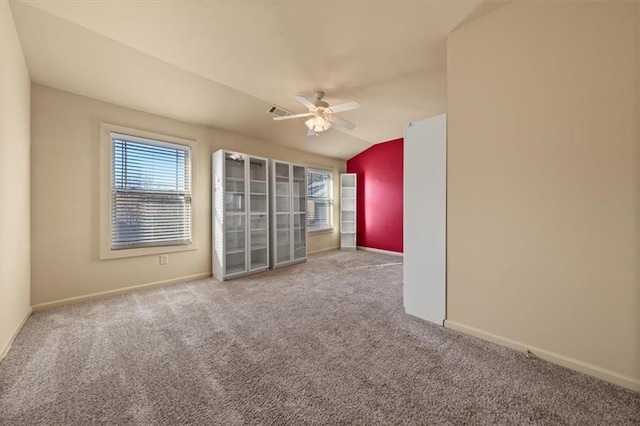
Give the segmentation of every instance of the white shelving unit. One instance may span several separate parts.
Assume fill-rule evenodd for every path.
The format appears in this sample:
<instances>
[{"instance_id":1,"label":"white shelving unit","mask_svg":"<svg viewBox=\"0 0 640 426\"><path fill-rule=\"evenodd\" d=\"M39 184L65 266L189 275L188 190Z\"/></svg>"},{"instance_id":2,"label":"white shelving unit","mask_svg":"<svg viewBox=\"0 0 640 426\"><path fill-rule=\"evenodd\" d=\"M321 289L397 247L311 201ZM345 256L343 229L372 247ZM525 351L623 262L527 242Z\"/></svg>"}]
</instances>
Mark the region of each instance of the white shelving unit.
<instances>
[{"instance_id":1,"label":"white shelving unit","mask_svg":"<svg viewBox=\"0 0 640 426\"><path fill-rule=\"evenodd\" d=\"M271 268L278 268L292 264L306 261L307 257L306 201L307 186L306 181L306 167L277 160L271 160L271 185L272 189L271 210Z\"/></svg>"},{"instance_id":2,"label":"white shelving unit","mask_svg":"<svg viewBox=\"0 0 640 426\"><path fill-rule=\"evenodd\" d=\"M340 248L344 250L356 250L356 238L357 234L356 221L356 211L357 177L355 173L344 173L340 175Z\"/></svg>"},{"instance_id":3,"label":"white shelving unit","mask_svg":"<svg viewBox=\"0 0 640 426\"><path fill-rule=\"evenodd\" d=\"M267 159L229 151L219 150L212 155L212 206L213 276L219 280L226 280L249 274L267 270L269 266L269 182L268 163Z\"/></svg>"}]
</instances>

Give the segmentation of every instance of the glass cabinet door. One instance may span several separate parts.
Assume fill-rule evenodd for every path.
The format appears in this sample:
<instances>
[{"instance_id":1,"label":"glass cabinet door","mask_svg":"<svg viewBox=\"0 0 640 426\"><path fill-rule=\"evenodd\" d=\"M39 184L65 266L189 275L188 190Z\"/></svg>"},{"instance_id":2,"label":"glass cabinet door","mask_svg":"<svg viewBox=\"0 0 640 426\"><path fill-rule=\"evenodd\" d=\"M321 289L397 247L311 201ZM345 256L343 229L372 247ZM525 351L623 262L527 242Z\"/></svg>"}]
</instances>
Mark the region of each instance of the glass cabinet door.
<instances>
[{"instance_id":1,"label":"glass cabinet door","mask_svg":"<svg viewBox=\"0 0 640 426\"><path fill-rule=\"evenodd\" d=\"M275 216L276 230L275 234L276 262L281 263L291 260L291 243L290 239L291 235L291 222L290 218L291 208L290 167L288 163L275 162Z\"/></svg>"},{"instance_id":2,"label":"glass cabinet door","mask_svg":"<svg viewBox=\"0 0 640 426\"><path fill-rule=\"evenodd\" d=\"M306 215L303 213L297 213L293 215L293 237L294 255L294 259L300 259L306 257Z\"/></svg>"},{"instance_id":3,"label":"glass cabinet door","mask_svg":"<svg viewBox=\"0 0 640 426\"><path fill-rule=\"evenodd\" d=\"M268 215L267 208L268 204L267 199L267 160L255 158L250 158L249 165L249 186L250 190L249 201L250 230L249 234L250 248L250 270L268 267Z\"/></svg>"},{"instance_id":4,"label":"glass cabinet door","mask_svg":"<svg viewBox=\"0 0 640 426\"><path fill-rule=\"evenodd\" d=\"M275 178L276 186L275 190L276 194L276 213L290 213L290 185L289 166L290 165L276 162L275 171Z\"/></svg>"},{"instance_id":5,"label":"glass cabinet door","mask_svg":"<svg viewBox=\"0 0 640 426\"><path fill-rule=\"evenodd\" d=\"M306 211L306 193L307 189L306 182L306 172L304 167L300 166L293 165L292 193L292 197L293 207L292 209L293 213L302 213Z\"/></svg>"},{"instance_id":6,"label":"glass cabinet door","mask_svg":"<svg viewBox=\"0 0 640 426\"><path fill-rule=\"evenodd\" d=\"M246 208L245 185L245 177L244 172L245 156L240 154L225 153L225 183L224 188L225 192L224 201L224 211L227 213L244 213Z\"/></svg>"},{"instance_id":7,"label":"glass cabinet door","mask_svg":"<svg viewBox=\"0 0 640 426\"><path fill-rule=\"evenodd\" d=\"M279 263L288 262L291 258L291 229L290 213L276 213L276 262Z\"/></svg>"},{"instance_id":8,"label":"glass cabinet door","mask_svg":"<svg viewBox=\"0 0 640 426\"><path fill-rule=\"evenodd\" d=\"M224 228L225 232L225 274L228 275L246 271L246 222L245 218L246 206L245 181L245 156L241 154L229 153L225 153L225 168L224 205L225 216L224 220L225 224Z\"/></svg>"},{"instance_id":9,"label":"glass cabinet door","mask_svg":"<svg viewBox=\"0 0 640 426\"><path fill-rule=\"evenodd\" d=\"M306 194L307 190L306 179L306 171L305 167L293 165L293 185L292 189L293 201L293 241L294 259L306 258Z\"/></svg>"}]
</instances>

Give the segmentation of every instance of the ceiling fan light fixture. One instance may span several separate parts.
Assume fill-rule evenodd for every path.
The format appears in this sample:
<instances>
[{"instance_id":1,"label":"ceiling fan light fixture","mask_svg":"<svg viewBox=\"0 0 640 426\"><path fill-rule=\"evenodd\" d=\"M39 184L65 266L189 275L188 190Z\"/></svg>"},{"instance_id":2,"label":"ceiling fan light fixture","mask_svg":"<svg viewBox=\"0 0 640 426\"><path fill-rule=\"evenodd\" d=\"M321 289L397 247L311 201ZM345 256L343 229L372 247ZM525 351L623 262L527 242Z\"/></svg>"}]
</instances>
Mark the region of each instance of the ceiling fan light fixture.
<instances>
[{"instance_id":1,"label":"ceiling fan light fixture","mask_svg":"<svg viewBox=\"0 0 640 426\"><path fill-rule=\"evenodd\" d=\"M331 106L327 102L321 101L325 93L321 91L314 92L315 98L313 102L301 95L293 97L308 109L308 112L272 117L275 121L301 118L305 118L305 124L308 129L307 136L313 136L328 130L335 125L337 130L352 130L357 126L351 122L338 117L335 113L348 111L356 109L361 106L357 101L353 101ZM270 112L276 106L271 106Z\"/></svg>"},{"instance_id":2,"label":"ceiling fan light fixture","mask_svg":"<svg viewBox=\"0 0 640 426\"><path fill-rule=\"evenodd\" d=\"M305 125L311 130L318 133L325 131L332 127L332 123L327 120L323 117L319 116L316 116L305 121Z\"/></svg>"}]
</instances>

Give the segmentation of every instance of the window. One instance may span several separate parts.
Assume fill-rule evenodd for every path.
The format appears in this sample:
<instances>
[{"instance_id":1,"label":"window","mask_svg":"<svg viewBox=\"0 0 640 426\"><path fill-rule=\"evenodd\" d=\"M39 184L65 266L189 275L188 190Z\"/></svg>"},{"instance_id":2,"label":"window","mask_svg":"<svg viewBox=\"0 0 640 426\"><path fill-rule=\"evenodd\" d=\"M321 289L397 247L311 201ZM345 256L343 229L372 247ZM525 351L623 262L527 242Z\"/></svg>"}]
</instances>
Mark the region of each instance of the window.
<instances>
[{"instance_id":1,"label":"window","mask_svg":"<svg viewBox=\"0 0 640 426\"><path fill-rule=\"evenodd\" d=\"M314 231L331 230L333 227L332 215L333 195L333 181L331 172L309 169L307 183L307 219L308 231Z\"/></svg>"},{"instance_id":2,"label":"window","mask_svg":"<svg viewBox=\"0 0 640 426\"><path fill-rule=\"evenodd\" d=\"M111 132L111 250L182 245L191 244L191 152L190 146L137 137Z\"/></svg>"}]
</instances>

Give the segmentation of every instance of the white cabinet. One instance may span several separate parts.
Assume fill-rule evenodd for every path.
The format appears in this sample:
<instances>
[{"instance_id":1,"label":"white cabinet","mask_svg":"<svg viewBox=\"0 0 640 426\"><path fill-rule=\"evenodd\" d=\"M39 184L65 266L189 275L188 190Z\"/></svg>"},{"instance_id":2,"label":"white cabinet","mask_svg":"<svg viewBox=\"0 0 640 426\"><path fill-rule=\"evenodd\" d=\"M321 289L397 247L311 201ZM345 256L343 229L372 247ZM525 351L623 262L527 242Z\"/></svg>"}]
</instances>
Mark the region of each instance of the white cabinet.
<instances>
[{"instance_id":1,"label":"white cabinet","mask_svg":"<svg viewBox=\"0 0 640 426\"><path fill-rule=\"evenodd\" d=\"M407 313L443 326L446 312L446 231L447 123L446 115L442 114L431 118L411 123L405 130L404 145L404 244L403 274L404 278L404 306Z\"/></svg>"},{"instance_id":2,"label":"white cabinet","mask_svg":"<svg viewBox=\"0 0 640 426\"><path fill-rule=\"evenodd\" d=\"M213 190L212 201L212 225L213 255L212 264L214 277L219 280L229 279L248 274L267 270L269 265L269 198L268 163L267 159L229 151L219 150L212 155L212 186Z\"/></svg>"},{"instance_id":3,"label":"white cabinet","mask_svg":"<svg viewBox=\"0 0 640 426\"><path fill-rule=\"evenodd\" d=\"M356 209L357 177L355 173L344 173L340 175L340 248L344 250L356 250Z\"/></svg>"},{"instance_id":4,"label":"white cabinet","mask_svg":"<svg viewBox=\"0 0 640 426\"><path fill-rule=\"evenodd\" d=\"M272 190L271 209L271 267L276 268L295 263L306 261L307 256L306 209L306 198L307 188L305 167L277 160L271 160L271 184Z\"/></svg>"}]
</instances>

